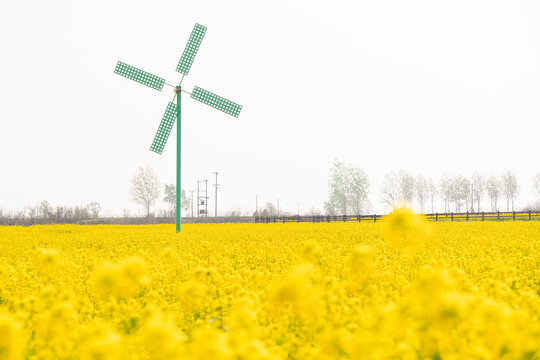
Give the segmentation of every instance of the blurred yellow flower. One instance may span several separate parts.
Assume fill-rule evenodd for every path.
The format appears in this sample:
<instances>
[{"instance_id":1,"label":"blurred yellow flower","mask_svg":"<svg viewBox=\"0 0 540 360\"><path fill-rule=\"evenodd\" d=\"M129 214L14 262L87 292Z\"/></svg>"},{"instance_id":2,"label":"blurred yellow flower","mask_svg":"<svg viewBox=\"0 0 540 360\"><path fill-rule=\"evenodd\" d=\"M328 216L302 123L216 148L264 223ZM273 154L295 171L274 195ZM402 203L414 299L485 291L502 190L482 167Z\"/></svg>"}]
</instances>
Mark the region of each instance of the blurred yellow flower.
<instances>
[{"instance_id":1,"label":"blurred yellow flower","mask_svg":"<svg viewBox=\"0 0 540 360\"><path fill-rule=\"evenodd\" d=\"M58 254L57 250L53 249L38 248L34 253L35 265L39 272L46 273L55 266L57 262Z\"/></svg>"},{"instance_id":2,"label":"blurred yellow flower","mask_svg":"<svg viewBox=\"0 0 540 360\"><path fill-rule=\"evenodd\" d=\"M22 344L23 344L21 328L20 324L16 321L12 315L0 312L0 359L22 359L23 352L22 351Z\"/></svg>"},{"instance_id":3,"label":"blurred yellow flower","mask_svg":"<svg viewBox=\"0 0 540 360\"><path fill-rule=\"evenodd\" d=\"M540 359L540 272L540 222L484 223L428 223L407 209L398 208L378 223L355 222L312 224L231 224L185 225L180 235L169 225L135 226L84 226L64 225L21 227L0 227L0 359L236 359Z\"/></svg>"},{"instance_id":4,"label":"blurred yellow flower","mask_svg":"<svg viewBox=\"0 0 540 360\"><path fill-rule=\"evenodd\" d=\"M404 207L395 207L391 213L383 219L383 233L385 238L390 246L393 247L407 248L411 249L417 246L420 240L425 233L427 225L420 215L414 214L408 207L402 206Z\"/></svg>"}]
</instances>

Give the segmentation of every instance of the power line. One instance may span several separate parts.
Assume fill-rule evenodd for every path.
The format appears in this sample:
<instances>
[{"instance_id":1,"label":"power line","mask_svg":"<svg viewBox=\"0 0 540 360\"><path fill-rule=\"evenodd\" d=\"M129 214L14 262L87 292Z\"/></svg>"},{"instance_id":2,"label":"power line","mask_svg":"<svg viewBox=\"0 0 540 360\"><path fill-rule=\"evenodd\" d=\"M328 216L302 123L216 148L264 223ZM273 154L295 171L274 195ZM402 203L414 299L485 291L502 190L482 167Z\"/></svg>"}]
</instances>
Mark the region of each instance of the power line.
<instances>
[{"instance_id":1,"label":"power line","mask_svg":"<svg viewBox=\"0 0 540 360\"><path fill-rule=\"evenodd\" d=\"M255 212L258 216L259 215L258 210L258 196L260 195L256 194L255 195L255 203L256 201Z\"/></svg>"}]
</instances>

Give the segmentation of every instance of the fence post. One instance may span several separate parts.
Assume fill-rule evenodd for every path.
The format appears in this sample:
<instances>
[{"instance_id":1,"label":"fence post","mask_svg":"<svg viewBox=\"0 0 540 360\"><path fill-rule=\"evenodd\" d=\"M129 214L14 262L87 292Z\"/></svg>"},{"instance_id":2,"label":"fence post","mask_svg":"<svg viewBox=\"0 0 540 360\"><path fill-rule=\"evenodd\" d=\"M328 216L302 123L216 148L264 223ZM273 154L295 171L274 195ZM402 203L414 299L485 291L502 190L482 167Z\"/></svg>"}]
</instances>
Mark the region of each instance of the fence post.
<instances>
[{"instance_id":1,"label":"fence post","mask_svg":"<svg viewBox=\"0 0 540 360\"><path fill-rule=\"evenodd\" d=\"M375 214L373 215L374 219L374 222L378 221L376 220L377 216L376 214Z\"/></svg>"},{"instance_id":2,"label":"fence post","mask_svg":"<svg viewBox=\"0 0 540 360\"><path fill-rule=\"evenodd\" d=\"M485 214L483 210L482 215L482 221L484 221L484 214Z\"/></svg>"},{"instance_id":3,"label":"fence post","mask_svg":"<svg viewBox=\"0 0 540 360\"><path fill-rule=\"evenodd\" d=\"M285 217L282 217L283 223L285 223L286 219L285 221Z\"/></svg>"},{"instance_id":4,"label":"fence post","mask_svg":"<svg viewBox=\"0 0 540 360\"><path fill-rule=\"evenodd\" d=\"M529 209L529 221L531 221L531 212Z\"/></svg>"},{"instance_id":5,"label":"fence post","mask_svg":"<svg viewBox=\"0 0 540 360\"><path fill-rule=\"evenodd\" d=\"M497 219L499 222L500 218L500 211L498 211L497 214Z\"/></svg>"},{"instance_id":6,"label":"fence post","mask_svg":"<svg viewBox=\"0 0 540 360\"><path fill-rule=\"evenodd\" d=\"M452 211L451 216L451 220L453 223L453 217L454 213Z\"/></svg>"},{"instance_id":7,"label":"fence post","mask_svg":"<svg viewBox=\"0 0 540 360\"><path fill-rule=\"evenodd\" d=\"M438 222L438 212L437 214L436 212L435 217L436 222Z\"/></svg>"},{"instance_id":8,"label":"fence post","mask_svg":"<svg viewBox=\"0 0 540 360\"><path fill-rule=\"evenodd\" d=\"M513 214L513 221L515 221L516 217L516 213L514 209Z\"/></svg>"},{"instance_id":9,"label":"fence post","mask_svg":"<svg viewBox=\"0 0 540 360\"><path fill-rule=\"evenodd\" d=\"M298 215L297 218L297 223L301 222L300 221L300 215Z\"/></svg>"},{"instance_id":10,"label":"fence post","mask_svg":"<svg viewBox=\"0 0 540 360\"><path fill-rule=\"evenodd\" d=\"M466 217L466 221L469 221L469 213L467 210Z\"/></svg>"},{"instance_id":11,"label":"fence post","mask_svg":"<svg viewBox=\"0 0 540 360\"><path fill-rule=\"evenodd\" d=\"M343 222L346 222L347 221L346 216L347 215L343 215Z\"/></svg>"},{"instance_id":12,"label":"fence post","mask_svg":"<svg viewBox=\"0 0 540 360\"><path fill-rule=\"evenodd\" d=\"M360 213L357 217L358 222L361 222L361 216Z\"/></svg>"}]
</instances>

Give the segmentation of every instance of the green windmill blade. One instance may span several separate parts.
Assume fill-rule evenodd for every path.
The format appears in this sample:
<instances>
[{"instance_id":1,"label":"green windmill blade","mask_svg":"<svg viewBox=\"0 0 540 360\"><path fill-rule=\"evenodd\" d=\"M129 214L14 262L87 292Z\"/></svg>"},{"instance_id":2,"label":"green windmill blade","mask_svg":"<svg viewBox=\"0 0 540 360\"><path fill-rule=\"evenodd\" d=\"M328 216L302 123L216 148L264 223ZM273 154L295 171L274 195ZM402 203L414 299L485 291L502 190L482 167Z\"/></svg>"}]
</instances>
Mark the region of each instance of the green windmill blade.
<instances>
[{"instance_id":1,"label":"green windmill blade","mask_svg":"<svg viewBox=\"0 0 540 360\"><path fill-rule=\"evenodd\" d=\"M216 109L235 117L238 117L242 108L242 106L224 98L218 95L212 93L197 86L196 86L191 94L191 98L201 102L210 106Z\"/></svg>"},{"instance_id":2,"label":"green windmill blade","mask_svg":"<svg viewBox=\"0 0 540 360\"><path fill-rule=\"evenodd\" d=\"M159 126L151 146L150 150L158 154L161 154L164 148L168 138L177 116L177 108L175 103L169 102L161 122Z\"/></svg>"},{"instance_id":3,"label":"green windmill blade","mask_svg":"<svg viewBox=\"0 0 540 360\"><path fill-rule=\"evenodd\" d=\"M114 73L132 80L152 88L156 90L161 91L165 83L165 79L159 77L124 63L118 60Z\"/></svg>"},{"instance_id":4,"label":"green windmill blade","mask_svg":"<svg viewBox=\"0 0 540 360\"><path fill-rule=\"evenodd\" d=\"M186 76L188 75L191 66L193 62L201 43L207 29L206 27L199 24L195 24L187 44L182 55L180 60L177 66L176 71Z\"/></svg>"}]
</instances>

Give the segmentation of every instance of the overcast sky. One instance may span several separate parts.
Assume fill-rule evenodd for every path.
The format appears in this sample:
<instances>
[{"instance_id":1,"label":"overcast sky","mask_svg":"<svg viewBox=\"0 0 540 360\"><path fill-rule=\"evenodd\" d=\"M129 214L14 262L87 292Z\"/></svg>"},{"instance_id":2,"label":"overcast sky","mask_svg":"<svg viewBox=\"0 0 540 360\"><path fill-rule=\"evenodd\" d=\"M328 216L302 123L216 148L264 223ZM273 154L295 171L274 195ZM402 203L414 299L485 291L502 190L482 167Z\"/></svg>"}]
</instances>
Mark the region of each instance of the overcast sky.
<instances>
[{"instance_id":1,"label":"overcast sky","mask_svg":"<svg viewBox=\"0 0 540 360\"><path fill-rule=\"evenodd\" d=\"M209 27L184 86L189 91L196 85L244 105L238 120L187 97L183 97L182 142L182 187L188 190L196 189L198 179L213 179L212 171L220 172L219 210L253 209L257 193L261 204L279 198L282 210L296 211L298 201L302 211L322 205L327 196L328 171L334 158L362 168L370 175L373 211L385 211L379 200L379 186L386 171L402 169L439 179L443 173L460 173L470 176L475 169L486 175L512 169L518 175L522 189L517 203L520 207L532 201L531 177L540 168L538 139L540 112L540 2L534 0L374 1L138 1L73 1L0 0L0 208L13 209L47 200L54 205L79 205L98 200L107 216L138 207L129 200L129 180L139 165L152 165L162 182L175 183L175 128L162 155L148 151L164 110L174 93L165 86L162 93L113 74L118 59L167 79L169 83L177 84L182 76L174 71L195 22Z\"/></svg>"}]
</instances>

